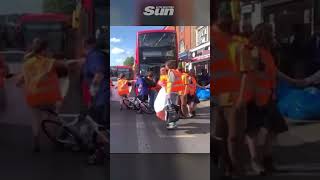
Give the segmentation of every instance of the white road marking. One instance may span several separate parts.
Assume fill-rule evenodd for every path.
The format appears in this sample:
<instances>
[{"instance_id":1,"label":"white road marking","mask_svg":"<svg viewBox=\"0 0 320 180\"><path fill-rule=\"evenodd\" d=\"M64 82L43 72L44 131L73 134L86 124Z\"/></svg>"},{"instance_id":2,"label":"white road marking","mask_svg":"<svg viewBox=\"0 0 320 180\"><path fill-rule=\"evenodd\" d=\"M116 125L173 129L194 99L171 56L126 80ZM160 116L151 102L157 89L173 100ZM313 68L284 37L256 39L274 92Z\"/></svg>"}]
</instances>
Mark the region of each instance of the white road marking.
<instances>
[{"instance_id":1,"label":"white road marking","mask_svg":"<svg viewBox=\"0 0 320 180\"><path fill-rule=\"evenodd\" d=\"M145 123L142 118L141 115L136 115L136 130L137 134L138 148L138 152L141 153L152 153L150 144L148 138L148 136L146 132L146 128L147 128Z\"/></svg>"},{"instance_id":2,"label":"white road marking","mask_svg":"<svg viewBox=\"0 0 320 180\"><path fill-rule=\"evenodd\" d=\"M160 130L156 123L152 123L153 127L154 127L157 134L160 138L193 138L197 136L191 135L167 135ZM180 129L175 129L177 130L169 130L172 131L176 131Z\"/></svg>"}]
</instances>

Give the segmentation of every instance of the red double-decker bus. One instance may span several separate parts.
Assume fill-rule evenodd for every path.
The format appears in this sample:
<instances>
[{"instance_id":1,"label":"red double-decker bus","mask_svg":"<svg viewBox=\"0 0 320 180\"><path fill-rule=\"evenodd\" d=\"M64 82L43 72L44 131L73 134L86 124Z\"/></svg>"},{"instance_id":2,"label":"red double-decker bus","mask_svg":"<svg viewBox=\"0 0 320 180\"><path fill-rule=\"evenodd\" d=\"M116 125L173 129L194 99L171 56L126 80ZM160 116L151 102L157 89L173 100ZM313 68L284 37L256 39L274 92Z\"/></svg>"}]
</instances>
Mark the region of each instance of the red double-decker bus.
<instances>
[{"instance_id":1,"label":"red double-decker bus","mask_svg":"<svg viewBox=\"0 0 320 180\"><path fill-rule=\"evenodd\" d=\"M71 47L70 42L72 42L70 33L71 27L71 17L63 14L47 13L42 13L40 14L26 14L21 16L20 20L20 24L19 28L21 37L21 42L22 48L26 49L30 48L31 45L34 38L39 38L44 39L48 41L48 47L53 54L57 54L65 56L71 56L71 50L67 47Z\"/></svg>"},{"instance_id":2,"label":"red double-decker bus","mask_svg":"<svg viewBox=\"0 0 320 180\"><path fill-rule=\"evenodd\" d=\"M176 33L174 30L168 30L161 29L157 30L149 30L139 31L137 34L136 49L135 70L137 74L146 75L147 71L152 71L157 79L159 78L160 74L160 70L161 66L165 64L166 61L171 60L176 60L178 63L178 49Z\"/></svg>"},{"instance_id":3,"label":"red double-decker bus","mask_svg":"<svg viewBox=\"0 0 320 180\"><path fill-rule=\"evenodd\" d=\"M130 66L111 66L110 69L110 77L115 78L116 78L120 75L119 74L123 73L126 77L127 79L132 80L134 76L133 73L132 67Z\"/></svg>"}]
</instances>

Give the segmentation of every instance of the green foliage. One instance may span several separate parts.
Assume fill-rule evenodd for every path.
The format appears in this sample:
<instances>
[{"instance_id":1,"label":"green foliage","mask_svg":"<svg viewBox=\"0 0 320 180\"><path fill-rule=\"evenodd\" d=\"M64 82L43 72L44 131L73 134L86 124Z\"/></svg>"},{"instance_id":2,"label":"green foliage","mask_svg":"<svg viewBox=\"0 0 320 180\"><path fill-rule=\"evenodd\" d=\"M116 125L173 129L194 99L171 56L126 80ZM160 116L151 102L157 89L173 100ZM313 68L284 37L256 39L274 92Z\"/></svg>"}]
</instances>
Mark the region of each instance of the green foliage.
<instances>
[{"instance_id":1,"label":"green foliage","mask_svg":"<svg viewBox=\"0 0 320 180\"><path fill-rule=\"evenodd\" d=\"M132 66L134 63L134 57L130 56L132 57L127 57L123 63L123 65L128 66Z\"/></svg>"}]
</instances>

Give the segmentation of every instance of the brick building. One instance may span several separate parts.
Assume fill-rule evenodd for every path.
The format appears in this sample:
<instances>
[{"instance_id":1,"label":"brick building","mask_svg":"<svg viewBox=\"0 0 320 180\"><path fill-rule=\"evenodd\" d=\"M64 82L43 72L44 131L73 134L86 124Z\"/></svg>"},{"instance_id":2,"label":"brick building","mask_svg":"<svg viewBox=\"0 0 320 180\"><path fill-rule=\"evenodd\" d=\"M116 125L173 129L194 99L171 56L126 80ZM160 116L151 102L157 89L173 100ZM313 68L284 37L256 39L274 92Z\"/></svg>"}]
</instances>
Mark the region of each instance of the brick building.
<instances>
[{"instance_id":1,"label":"brick building","mask_svg":"<svg viewBox=\"0 0 320 180\"><path fill-rule=\"evenodd\" d=\"M206 72L210 73L210 67L209 69L210 59L210 31L208 26L167 26L163 29L171 30L175 30L177 35L178 48L179 60L184 63L187 69L194 69L198 75L202 73L202 69L206 69Z\"/></svg>"}]
</instances>

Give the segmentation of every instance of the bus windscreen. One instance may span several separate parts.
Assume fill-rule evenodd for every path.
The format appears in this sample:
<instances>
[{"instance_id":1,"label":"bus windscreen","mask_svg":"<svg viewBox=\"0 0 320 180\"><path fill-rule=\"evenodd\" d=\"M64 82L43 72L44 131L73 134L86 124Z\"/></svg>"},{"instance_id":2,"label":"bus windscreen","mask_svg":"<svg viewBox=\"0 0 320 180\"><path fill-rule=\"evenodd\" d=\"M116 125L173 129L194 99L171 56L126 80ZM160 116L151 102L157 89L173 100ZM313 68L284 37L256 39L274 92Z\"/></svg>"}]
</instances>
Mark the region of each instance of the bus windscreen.
<instances>
[{"instance_id":1,"label":"bus windscreen","mask_svg":"<svg viewBox=\"0 0 320 180\"><path fill-rule=\"evenodd\" d=\"M152 32L148 33L140 34L138 39L139 41L139 58L140 64L162 64L166 62L167 60L176 59L176 37L175 33L169 32Z\"/></svg>"}]
</instances>

